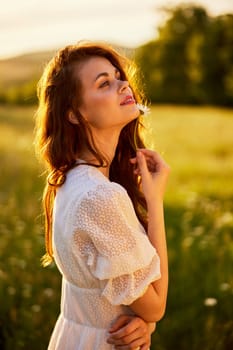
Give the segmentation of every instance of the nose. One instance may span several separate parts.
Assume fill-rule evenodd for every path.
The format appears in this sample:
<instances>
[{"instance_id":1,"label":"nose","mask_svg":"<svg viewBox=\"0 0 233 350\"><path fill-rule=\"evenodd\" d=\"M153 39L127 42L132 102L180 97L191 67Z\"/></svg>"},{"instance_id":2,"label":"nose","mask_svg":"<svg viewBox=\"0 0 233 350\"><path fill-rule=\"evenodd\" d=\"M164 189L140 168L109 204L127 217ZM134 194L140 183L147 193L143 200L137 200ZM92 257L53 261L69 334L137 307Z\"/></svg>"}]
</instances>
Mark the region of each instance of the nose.
<instances>
[{"instance_id":1,"label":"nose","mask_svg":"<svg viewBox=\"0 0 233 350\"><path fill-rule=\"evenodd\" d=\"M124 92L128 87L129 89L129 82L128 81L124 81L120 80L119 83L120 81L119 91L120 93Z\"/></svg>"}]
</instances>

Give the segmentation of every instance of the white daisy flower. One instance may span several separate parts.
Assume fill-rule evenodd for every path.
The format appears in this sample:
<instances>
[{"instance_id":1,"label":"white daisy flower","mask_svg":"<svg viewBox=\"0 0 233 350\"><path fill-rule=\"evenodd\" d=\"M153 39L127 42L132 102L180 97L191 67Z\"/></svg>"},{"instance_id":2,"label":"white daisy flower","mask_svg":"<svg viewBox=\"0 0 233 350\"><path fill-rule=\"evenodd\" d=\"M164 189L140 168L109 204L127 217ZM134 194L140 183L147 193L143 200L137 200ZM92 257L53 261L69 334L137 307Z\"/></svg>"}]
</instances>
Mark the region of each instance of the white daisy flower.
<instances>
[{"instance_id":1,"label":"white daisy flower","mask_svg":"<svg viewBox=\"0 0 233 350\"><path fill-rule=\"evenodd\" d=\"M204 305L208 307L212 307L216 305L217 304L217 300L216 298L208 297L210 298L206 298L204 301Z\"/></svg>"},{"instance_id":2,"label":"white daisy flower","mask_svg":"<svg viewBox=\"0 0 233 350\"><path fill-rule=\"evenodd\" d=\"M143 115L146 115L150 113L150 109L146 106L142 104L137 103L137 106L140 111Z\"/></svg>"}]
</instances>

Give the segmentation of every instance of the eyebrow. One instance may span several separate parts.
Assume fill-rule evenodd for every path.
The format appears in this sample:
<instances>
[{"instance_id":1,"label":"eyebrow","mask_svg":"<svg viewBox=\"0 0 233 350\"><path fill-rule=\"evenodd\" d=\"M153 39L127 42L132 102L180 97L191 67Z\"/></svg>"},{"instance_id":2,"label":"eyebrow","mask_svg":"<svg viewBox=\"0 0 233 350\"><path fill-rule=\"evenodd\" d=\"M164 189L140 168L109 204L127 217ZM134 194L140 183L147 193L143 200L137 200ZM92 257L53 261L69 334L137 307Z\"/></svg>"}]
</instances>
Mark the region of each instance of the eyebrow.
<instances>
[{"instance_id":1,"label":"eyebrow","mask_svg":"<svg viewBox=\"0 0 233 350\"><path fill-rule=\"evenodd\" d=\"M108 77L110 74L107 72L102 72L98 74L94 80L95 83L100 77L105 76L103 77ZM116 67L115 70L115 74L120 73L120 72Z\"/></svg>"}]
</instances>

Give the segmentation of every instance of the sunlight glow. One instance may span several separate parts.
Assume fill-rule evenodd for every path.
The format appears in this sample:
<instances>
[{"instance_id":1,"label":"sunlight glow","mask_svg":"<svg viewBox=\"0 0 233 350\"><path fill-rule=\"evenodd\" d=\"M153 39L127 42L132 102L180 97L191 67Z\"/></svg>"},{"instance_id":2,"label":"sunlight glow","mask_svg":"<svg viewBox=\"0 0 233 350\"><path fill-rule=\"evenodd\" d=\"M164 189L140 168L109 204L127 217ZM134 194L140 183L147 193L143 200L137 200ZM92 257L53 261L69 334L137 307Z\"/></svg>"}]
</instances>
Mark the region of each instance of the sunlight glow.
<instances>
[{"instance_id":1,"label":"sunlight glow","mask_svg":"<svg viewBox=\"0 0 233 350\"><path fill-rule=\"evenodd\" d=\"M30 51L56 48L70 43L74 43L82 39L111 41L113 43L129 47L136 47L152 39L157 33L156 28L164 21L165 17L159 9L164 6L176 5L182 3L190 3L190 1L166 0L145 0L142 2L136 2L133 0L119 0L115 1L103 0L55 0L30 0L8 0L0 10L0 40L2 44L0 48L0 58ZM215 15L226 12L233 12L233 0L198 0L194 2L203 5L210 13Z\"/></svg>"}]
</instances>

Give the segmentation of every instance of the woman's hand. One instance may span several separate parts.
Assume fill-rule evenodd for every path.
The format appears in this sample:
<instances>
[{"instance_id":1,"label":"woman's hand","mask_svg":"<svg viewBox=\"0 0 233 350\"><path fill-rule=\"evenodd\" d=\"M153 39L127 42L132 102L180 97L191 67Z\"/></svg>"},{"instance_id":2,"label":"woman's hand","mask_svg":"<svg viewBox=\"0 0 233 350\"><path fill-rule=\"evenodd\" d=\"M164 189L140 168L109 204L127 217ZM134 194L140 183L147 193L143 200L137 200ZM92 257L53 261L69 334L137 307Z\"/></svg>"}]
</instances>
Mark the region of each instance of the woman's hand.
<instances>
[{"instance_id":1,"label":"woman's hand","mask_svg":"<svg viewBox=\"0 0 233 350\"><path fill-rule=\"evenodd\" d=\"M156 152L151 150L145 149L139 149L137 152L136 157L129 160L135 166L134 171L135 174L141 176L142 190L145 196L146 201L148 202L152 201L156 199L163 199L164 194L168 177L170 170L170 168L160 155Z\"/></svg>"},{"instance_id":2,"label":"woman's hand","mask_svg":"<svg viewBox=\"0 0 233 350\"><path fill-rule=\"evenodd\" d=\"M115 349L128 350L134 350L138 349L143 350L148 350L150 346L151 342L151 335L155 329L155 323L147 323L139 317L135 316L125 315L120 315L117 319L112 325L109 331L109 336L107 342L114 345Z\"/></svg>"}]
</instances>

